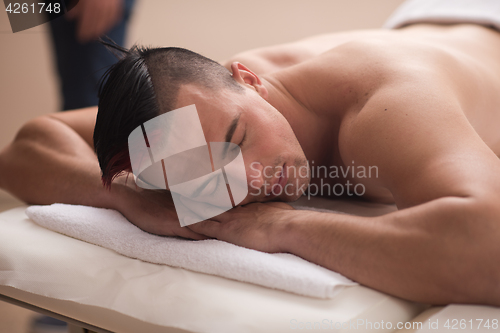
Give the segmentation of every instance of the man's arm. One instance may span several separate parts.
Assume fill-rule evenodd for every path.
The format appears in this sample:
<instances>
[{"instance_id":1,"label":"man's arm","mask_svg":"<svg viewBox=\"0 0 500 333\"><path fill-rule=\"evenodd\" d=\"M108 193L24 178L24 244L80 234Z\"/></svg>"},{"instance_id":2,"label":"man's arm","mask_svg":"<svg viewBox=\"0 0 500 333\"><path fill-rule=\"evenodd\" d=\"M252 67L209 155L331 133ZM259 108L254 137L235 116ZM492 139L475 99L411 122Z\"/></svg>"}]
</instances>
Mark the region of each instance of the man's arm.
<instances>
[{"instance_id":1,"label":"man's arm","mask_svg":"<svg viewBox=\"0 0 500 333\"><path fill-rule=\"evenodd\" d=\"M12 143L3 150L0 156L0 165L4 188L26 202L34 204L50 204L56 202L64 202L72 204L79 204L98 205L105 208L111 208L113 203L108 193L100 188L100 170L91 145L92 124L95 122L96 109L87 109L83 111L77 111L76 117L83 125L78 129L80 133L52 115L42 116L29 121L20 129Z\"/></svg>"},{"instance_id":2,"label":"man's arm","mask_svg":"<svg viewBox=\"0 0 500 333\"><path fill-rule=\"evenodd\" d=\"M31 120L21 128L13 142L0 153L0 176L2 180L0 186L27 203L34 204L45 204L60 203L84 205L118 210L134 224L146 231L161 235L175 235L196 239L206 238L180 226L176 216L170 194L165 191L146 191L135 187L133 180L127 182L125 177L121 177L114 181L109 191L104 188L101 181L101 174L97 159L92 147L92 135L97 112L97 107L43 116Z\"/></svg>"},{"instance_id":3,"label":"man's arm","mask_svg":"<svg viewBox=\"0 0 500 333\"><path fill-rule=\"evenodd\" d=\"M345 160L354 160L357 165L378 166L381 180L389 189L401 210L379 217L363 217L305 211L285 210L260 204L252 204L225 213L210 221L203 222L189 226L194 231L243 246L270 252L289 252L342 274L372 288L410 300L436 304L457 303L478 303L500 305L500 269L498 265L500 230L500 161L475 132L457 106L453 97L447 98L447 91L433 90L429 87L420 87L421 98L402 102L401 96L411 96L416 85L403 86L377 93L361 112L349 116L344 123L341 151Z\"/></svg>"}]
</instances>

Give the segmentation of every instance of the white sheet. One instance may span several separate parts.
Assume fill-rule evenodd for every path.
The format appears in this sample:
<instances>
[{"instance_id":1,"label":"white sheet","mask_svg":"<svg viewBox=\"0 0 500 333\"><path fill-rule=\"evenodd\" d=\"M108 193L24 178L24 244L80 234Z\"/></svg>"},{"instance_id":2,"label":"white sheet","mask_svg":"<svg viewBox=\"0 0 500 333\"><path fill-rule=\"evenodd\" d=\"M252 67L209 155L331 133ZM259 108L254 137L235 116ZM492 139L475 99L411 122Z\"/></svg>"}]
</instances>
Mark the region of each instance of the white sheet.
<instances>
[{"instance_id":1,"label":"white sheet","mask_svg":"<svg viewBox=\"0 0 500 333\"><path fill-rule=\"evenodd\" d=\"M164 264L260 285L291 292L301 295L322 298L333 298L343 287L357 285L348 278L298 257L287 253L270 254L241 247L225 242L217 240L194 241L171 237L162 237L145 232L131 223L117 211L85 206L58 204L43 206L30 206L25 213L38 225L62 234L113 250L128 257L158 264Z\"/></svg>"},{"instance_id":2,"label":"white sheet","mask_svg":"<svg viewBox=\"0 0 500 333\"><path fill-rule=\"evenodd\" d=\"M384 28L388 28L393 29L416 23L441 23L445 24L468 23L483 25L492 27L500 31L500 1L496 0L407 0L398 8L384 24Z\"/></svg>"}]
</instances>

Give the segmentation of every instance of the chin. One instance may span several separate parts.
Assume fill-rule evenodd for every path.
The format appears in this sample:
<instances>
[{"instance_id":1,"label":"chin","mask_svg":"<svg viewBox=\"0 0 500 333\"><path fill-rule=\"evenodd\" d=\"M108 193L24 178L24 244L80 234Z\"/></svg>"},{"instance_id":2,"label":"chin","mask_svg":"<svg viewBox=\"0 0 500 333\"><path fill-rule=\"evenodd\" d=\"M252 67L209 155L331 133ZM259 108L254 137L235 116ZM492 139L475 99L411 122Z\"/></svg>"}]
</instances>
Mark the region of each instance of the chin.
<instances>
[{"instance_id":1,"label":"chin","mask_svg":"<svg viewBox=\"0 0 500 333\"><path fill-rule=\"evenodd\" d=\"M283 195L279 197L280 200L286 202L290 202L298 200L307 190L310 182L310 178L295 178L291 184L294 184L292 193L288 194L284 193Z\"/></svg>"},{"instance_id":2,"label":"chin","mask_svg":"<svg viewBox=\"0 0 500 333\"><path fill-rule=\"evenodd\" d=\"M282 197L278 198L281 199L278 201L287 202L292 202L297 200L303 195L299 194L294 194L296 195L290 196L286 195Z\"/></svg>"}]
</instances>

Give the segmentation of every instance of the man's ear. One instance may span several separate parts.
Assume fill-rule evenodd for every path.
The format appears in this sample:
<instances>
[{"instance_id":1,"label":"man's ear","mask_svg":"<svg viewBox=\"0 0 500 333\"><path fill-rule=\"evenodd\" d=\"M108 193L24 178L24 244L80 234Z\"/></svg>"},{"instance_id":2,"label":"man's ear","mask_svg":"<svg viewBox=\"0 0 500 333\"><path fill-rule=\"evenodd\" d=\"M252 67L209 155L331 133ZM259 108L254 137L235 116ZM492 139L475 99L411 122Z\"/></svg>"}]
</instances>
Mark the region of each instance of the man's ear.
<instances>
[{"instance_id":1,"label":"man's ear","mask_svg":"<svg viewBox=\"0 0 500 333\"><path fill-rule=\"evenodd\" d=\"M257 93L263 98L267 100L268 96L268 92L266 87L262 83L259 77L244 65L238 62L233 62L231 65L232 76L238 83L249 86L256 90Z\"/></svg>"}]
</instances>

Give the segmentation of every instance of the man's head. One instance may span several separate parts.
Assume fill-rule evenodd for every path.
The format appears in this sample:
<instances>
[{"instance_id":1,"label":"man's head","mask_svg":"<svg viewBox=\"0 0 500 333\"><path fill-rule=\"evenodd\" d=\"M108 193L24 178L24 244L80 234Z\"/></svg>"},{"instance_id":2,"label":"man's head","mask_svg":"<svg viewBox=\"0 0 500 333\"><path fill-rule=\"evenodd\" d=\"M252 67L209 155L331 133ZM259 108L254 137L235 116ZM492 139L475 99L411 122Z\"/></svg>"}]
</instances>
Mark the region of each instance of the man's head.
<instances>
[{"instance_id":1,"label":"man's head","mask_svg":"<svg viewBox=\"0 0 500 333\"><path fill-rule=\"evenodd\" d=\"M271 199L273 195L265 197L279 178L281 167L286 163L285 167L299 167L306 163L302 150L287 120L272 105L267 102L268 92L260 78L243 65L235 62L231 67L233 74L219 64L194 52L180 48L148 48L134 47L130 50L119 49L124 55L106 74L99 90L99 108L94 135L94 145L102 172L103 183L109 187L114 178L122 173L131 171L130 159L128 149L128 136L136 128L145 122L159 115L184 106L195 104L197 109L207 142L231 142L240 145L245 163L249 188L249 195L243 203ZM278 197L284 200L294 200L299 196L282 194ZM288 179L295 182L294 174L289 174ZM307 183L309 179L300 179L300 184ZM291 186L288 193L294 193Z\"/></svg>"}]
</instances>

